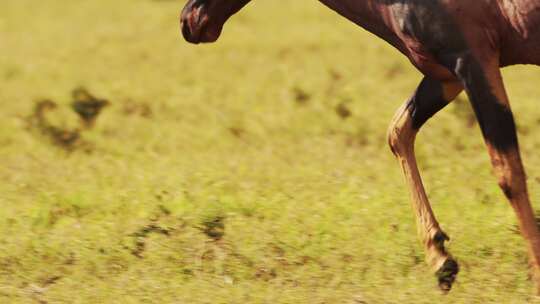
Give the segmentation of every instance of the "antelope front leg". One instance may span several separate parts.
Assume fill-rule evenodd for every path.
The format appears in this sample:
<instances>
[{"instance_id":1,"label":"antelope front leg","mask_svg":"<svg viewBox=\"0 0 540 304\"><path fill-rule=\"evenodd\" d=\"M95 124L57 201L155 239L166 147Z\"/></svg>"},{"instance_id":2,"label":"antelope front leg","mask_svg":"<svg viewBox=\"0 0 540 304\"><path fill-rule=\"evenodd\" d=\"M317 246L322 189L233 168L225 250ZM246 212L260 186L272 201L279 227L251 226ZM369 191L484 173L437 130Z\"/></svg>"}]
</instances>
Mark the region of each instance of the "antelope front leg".
<instances>
[{"instance_id":1,"label":"antelope front leg","mask_svg":"<svg viewBox=\"0 0 540 304\"><path fill-rule=\"evenodd\" d=\"M462 81L474 109L486 143L488 148L494 170L499 180L499 184L514 210L517 216L520 230L527 244L531 267L532 265L537 291L540 295L540 235L529 199L526 182L526 177L520 155L515 124L499 69L499 65L496 59L482 63L478 62L472 55L457 57L455 72Z\"/></svg>"},{"instance_id":2,"label":"antelope front leg","mask_svg":"<svg viewBox=\"0 0 540 304\"><path fill-rule=\"evenodd\" d=\"M390 146L400 163L409 187L414 209L416 214L418 230L426 249L426 259L428 263L436 272L440 288L444 291L449 291L459 270L457 263L445 249L444 242L450 238L442 231L435 217L424 189L414 153L414 143L416 135L421 126L432 116L456 97L464 89L459 82L442 83L436 80L424 78L412 98L398 110L389 128L388 137Z\"/></svg>"}]
</instances>

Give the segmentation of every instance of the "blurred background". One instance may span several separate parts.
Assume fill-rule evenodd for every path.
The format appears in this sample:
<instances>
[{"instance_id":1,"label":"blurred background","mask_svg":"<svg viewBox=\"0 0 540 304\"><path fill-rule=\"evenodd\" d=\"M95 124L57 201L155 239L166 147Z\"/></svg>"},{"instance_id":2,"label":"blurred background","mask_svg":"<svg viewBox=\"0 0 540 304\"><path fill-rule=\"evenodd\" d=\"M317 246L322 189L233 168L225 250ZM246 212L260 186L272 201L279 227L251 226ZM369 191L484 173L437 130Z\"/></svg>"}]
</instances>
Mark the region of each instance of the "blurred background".
<instances>
[{"instance_id":1,"label":"blurred background","mask_svg":"<svg viewBox=\"0 0 540 304\"><path fill-rule=\"evenodd\" d=\"M525 247L517 230L515 217L496 184L475 118L464 95L429 122L417 138L417 156L431 201L444 230L453 238L449 248L461 264L461 272L452 293L441 296L434 277L426 266L406 188L398 165L387 146L386 128L394 112L412 93L422 76L396 50L314 1L255 0L227 24L218 44L199 46L188 45L180 36L178 15L186 1L146 0L2 0L0 7L0 292L1 303L514 303L536 302L529 277ZM540 110L540 69L521 66L503 71L515 111L532 200L538 207L540 175Z\"/></svg>"}]
</instances>

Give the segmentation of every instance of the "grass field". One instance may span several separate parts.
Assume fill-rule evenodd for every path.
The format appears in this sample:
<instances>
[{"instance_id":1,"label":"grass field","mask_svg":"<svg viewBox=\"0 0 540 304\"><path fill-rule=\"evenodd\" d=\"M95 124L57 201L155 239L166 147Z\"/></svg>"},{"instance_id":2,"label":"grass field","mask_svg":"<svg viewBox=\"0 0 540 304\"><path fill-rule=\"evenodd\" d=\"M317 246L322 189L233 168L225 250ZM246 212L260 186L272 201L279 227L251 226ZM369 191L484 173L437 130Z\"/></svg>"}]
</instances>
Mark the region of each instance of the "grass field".
<instances>
[{"instance_id":1,"label":"grass field","mask_svg":"<svg viewBox=\"0 0 540 304\"><path fill-rule=\"evenodd\" d=\"M437 289L435 277L427 269L401 171L386 145L386 127L396 109L412 92L422 76L397 52L314 1L257 0L229 23L217 45L190 46L180 37L177 18L184 1L107 0L2 0L0 19L0 303L387 303L538 303L528 276L525 248L512 211L497 185L477 126L464 96L428 123L418 139L417 154L428 191L439 220L452 239L449 247L463 267L453 291L444 297ZM518 122L523 155L533 202L540 205L540 110L540 68L516 67L504 72ZM66 149L28 123L37 101L47 97L59 105L44 116L53 126L68 130L78 128L79 120L70 107L72 89L81 86L110 101L92 129L81 131L78 143Z\"/></svg>"}]
</instances>

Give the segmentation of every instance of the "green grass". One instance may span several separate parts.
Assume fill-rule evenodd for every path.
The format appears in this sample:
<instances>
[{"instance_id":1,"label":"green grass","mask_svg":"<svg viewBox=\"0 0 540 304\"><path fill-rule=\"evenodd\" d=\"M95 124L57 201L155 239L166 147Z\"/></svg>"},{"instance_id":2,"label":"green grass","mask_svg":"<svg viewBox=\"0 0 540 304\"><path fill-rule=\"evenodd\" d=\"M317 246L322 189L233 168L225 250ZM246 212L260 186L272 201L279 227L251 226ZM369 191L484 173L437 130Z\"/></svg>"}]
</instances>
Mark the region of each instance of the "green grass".
<instances>
[{"instance_id":1,"label":"green grass","mask_svg":"<svg viewBox=\"0 0 540 304\"><path fill-rule=\"evenodd\" d=\"M0 303L537 303L528 274L524 242L515 231L516 220L494 179L477 125L470 125L471 112L466 100L455 102L430 122L418 137L417 154L428 192L442 226L452 238L450 248L463 268L452 293L443 297L425 263L403 177L386 144L386 127L396 109L412 92L422 76L395 50L313 1L256 1L228 24L218 44L195 47L184 42L179 33L177 15L184 1L116 0L47 1L3 0L0 15L0 216ZM540 202L540 139L539 84L540 69L519 67L504 71L517 119L532 201ZM68 152L26 125L37 99L50 98L60 106L47 117L58 127L75 128L79 122L69 107L71 89L82 85L112 102L99 118L94 129L82 132L83 146ZM335 110L341 105L353 114L344 120Z\"/></svg>"}]
</instances>

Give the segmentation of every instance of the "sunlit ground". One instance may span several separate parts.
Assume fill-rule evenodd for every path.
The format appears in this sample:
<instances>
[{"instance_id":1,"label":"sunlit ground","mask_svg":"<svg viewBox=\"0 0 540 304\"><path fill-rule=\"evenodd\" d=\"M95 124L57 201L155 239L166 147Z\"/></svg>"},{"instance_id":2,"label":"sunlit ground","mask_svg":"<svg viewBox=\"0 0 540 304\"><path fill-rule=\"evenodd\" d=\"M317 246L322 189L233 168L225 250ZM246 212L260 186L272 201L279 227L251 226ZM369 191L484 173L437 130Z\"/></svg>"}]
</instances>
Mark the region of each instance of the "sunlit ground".
<instances>
[{"instance_id":1,"label":"sunlit ground","mask_svg":"<svg viewBox=\"0 0 540 304\"><path fill-rule=\"evenodd\" d=\"M217 45L188 46L180 36L177 18L184 1L106 0L2 0L0 15L0 288L0 303L457 303L536 303L528 276L525 246L516 229L516 219L493 178L478 126L464 96L428 123L418 138L417 153L429 195L442 226L452 238L449 248L463 267L453 291L445 297L436 289L436 280L425 265L423 250L416 236L415 222L400 169L386 145L386 127L396 109L413 91L422 76L401 56L381 41L344 20L315 1L257 0L229 23ZM532 200L540 204L540 110L540 68L520 67L504 70L516 115ZM110 100L92 127L84 129L71 106L73 89L82 86L97 97ZM38 120L34 105L45 98L58 105L42 113L47 129Z\"/></svg>"}]
</instances>

